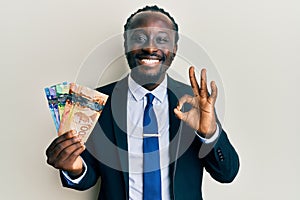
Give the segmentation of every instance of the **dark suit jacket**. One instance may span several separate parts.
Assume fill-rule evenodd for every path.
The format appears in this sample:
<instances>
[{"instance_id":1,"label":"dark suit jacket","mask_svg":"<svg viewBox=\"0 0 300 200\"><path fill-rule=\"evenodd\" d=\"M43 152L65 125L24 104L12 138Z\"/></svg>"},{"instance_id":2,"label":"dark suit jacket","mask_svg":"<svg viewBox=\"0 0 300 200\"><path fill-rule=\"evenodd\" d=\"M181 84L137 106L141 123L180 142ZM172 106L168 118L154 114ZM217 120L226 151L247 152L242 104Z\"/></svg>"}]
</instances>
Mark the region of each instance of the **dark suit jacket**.
<instances>
[{"instance_id":1,"label":"dark suit jacket","mask_svg":"<svg viewBox=\"0 0 300 200\"><path fill-rule=\"evenodd\" d=\"M192 94L191 87L182 83L176 81L168 77L168 90L169 110L170 130L169 128L170 145L169 150L170 160L174 161L169 165L170 187L171 199L182 200L202 199L202 194L201 190L204 167L216 181L223 183L230 183L235 177L239 168L239 162L238 155L229 141L226 134L219 124L220 130L220 134L218 140L211 144L203 144L192 129L175 117L173 110L176 107L178 99L185 94ZM128 199L128 163L126 126L128 82L126 78L118 82L99 88L98 90L110 96L99 119L99 123L90 136L86 144L87 148L81 155L87 165L87 173L78 185L70 185L62 175L62 182L64 186L80 190L84 190L93 186L101 176L101 185L99 195L99 199L106 200L122 200ZM183 108L188 110L188 107Z\"/></svg>"}]
</instances>

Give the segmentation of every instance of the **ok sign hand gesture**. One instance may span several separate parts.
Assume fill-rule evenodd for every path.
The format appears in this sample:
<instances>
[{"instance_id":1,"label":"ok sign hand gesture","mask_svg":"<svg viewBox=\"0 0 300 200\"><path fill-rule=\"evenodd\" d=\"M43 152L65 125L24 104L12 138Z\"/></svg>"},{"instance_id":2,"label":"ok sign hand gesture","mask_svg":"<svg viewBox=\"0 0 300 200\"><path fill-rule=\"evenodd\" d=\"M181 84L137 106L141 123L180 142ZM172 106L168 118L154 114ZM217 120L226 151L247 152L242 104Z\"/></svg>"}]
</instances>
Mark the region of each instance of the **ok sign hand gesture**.
<instances>
[{"instance_id":1,"label":"ok sign hand gesture","mask_svg":"<svg viewBox=\"0 0 300 200\"><path fill-rule=\"evenodd\" d=\"M195 76L194 67L189 67L189 76L191 85L194 95L193 97L189 95L185 95L179 99L177 107L174 110L175 115L182 120L199 133L200 133L202 137L209 138L215 133L216 129L216 117L214 107L216 101L217 95L217 87L214 81L211 82L211 94L209 94L207 87L206 69L201 69L201 75L200 88ZM191 104L192 108L187 112L182 112L181 109L185 103Z\"/></svg>"}]
</instances>

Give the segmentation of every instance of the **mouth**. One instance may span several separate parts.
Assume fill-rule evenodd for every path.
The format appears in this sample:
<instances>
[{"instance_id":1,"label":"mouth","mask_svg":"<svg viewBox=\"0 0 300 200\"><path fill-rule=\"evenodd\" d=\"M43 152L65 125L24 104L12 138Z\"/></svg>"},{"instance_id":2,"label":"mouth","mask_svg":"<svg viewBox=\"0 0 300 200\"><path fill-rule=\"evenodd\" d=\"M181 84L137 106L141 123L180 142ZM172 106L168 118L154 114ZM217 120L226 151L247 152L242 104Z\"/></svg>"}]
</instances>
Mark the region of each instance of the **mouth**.
<instances>
[{"instance_id":1,"label":"mouth","mask_svg":"<svg viewBox=\"0 0 300 200\"><path fill-rule=\"evenodd\" d=\"M154 65L158 65L160 62L160 60L156 59L141 59L139 60L140 64L145 65L150 65L148 66Z\"/></svg>"},{"instance_id":2,"label":"mouth","mask_svg":"<svg viewBox=\"0 0 300 200\"><path fill-rule=\"evenodd\" d=\"M152 67L159 65L163 62L163 59L161 57L157 56L139 56L136 58L139 65L147 66Z\"/></svg>"}]
</instances>

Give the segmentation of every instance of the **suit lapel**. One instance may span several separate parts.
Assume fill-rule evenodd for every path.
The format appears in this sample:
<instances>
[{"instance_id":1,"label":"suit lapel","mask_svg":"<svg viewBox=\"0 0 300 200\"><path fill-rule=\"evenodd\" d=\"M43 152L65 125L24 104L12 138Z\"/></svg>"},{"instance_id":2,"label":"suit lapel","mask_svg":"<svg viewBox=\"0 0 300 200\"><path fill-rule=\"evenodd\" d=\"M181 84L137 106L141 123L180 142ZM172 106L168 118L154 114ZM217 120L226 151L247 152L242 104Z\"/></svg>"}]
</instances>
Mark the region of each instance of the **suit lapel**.
<instances>
[{"instance_id":1,"label":"suit lapel","mask_svg":"<svg viewBox=\"0 0 300 200\"><path fill-rule=\"evenodd\" d=\"M170 191L171 199L175 198L173 196L174 192L173 190L174 186L175 174L175 164L177 160L177 156L176 152L178 151L180 136L179 138L180 130L180 125L181 121L175 116L173 109L176 108L178 102L178 98L182 97L178 93L180 90L180 85L175 81L168 76L168 89L167 89L169 105L169 139L170 143L169 148L169 155L171 163L169 166L169 173L171 186L170 187Z\"/></svg>"},{"instance_id":2,"label":"suit lapel","mask_svg":"<svg viewBox=\"0 0 300 200\"><path fill-rule=\"evenodd\" d=\"M176 135L177 132L180 125L180 121L175 115L173 109L176 108L178 102L178 98L180 98L177 93L178 93L178 84L172 79L168 76L168 89L167 89L169 105L169 122L170 126L169 131L170 132L169 137L170 141L172 141Z\"/></svg>"},{"instance_id":3,"label":"suit lapel","mask_svg":"<svg viewBox=\"0 0 300 200\"><path fill-rule=\"evenodd\" d=\"M118 148L118 152L120 160L121 169L123 173L124 180L126 192L126 199L128 198L129 194L129 176L128 172L129 168L128 163L128 153L127 130L127 106L128 84L128 79L127 77L119 81L118 81L112 93L111 101L112 109L112 115L114 123L113 124L113 128L115 133L116 145Z\"/></svg>"}]
</instances>

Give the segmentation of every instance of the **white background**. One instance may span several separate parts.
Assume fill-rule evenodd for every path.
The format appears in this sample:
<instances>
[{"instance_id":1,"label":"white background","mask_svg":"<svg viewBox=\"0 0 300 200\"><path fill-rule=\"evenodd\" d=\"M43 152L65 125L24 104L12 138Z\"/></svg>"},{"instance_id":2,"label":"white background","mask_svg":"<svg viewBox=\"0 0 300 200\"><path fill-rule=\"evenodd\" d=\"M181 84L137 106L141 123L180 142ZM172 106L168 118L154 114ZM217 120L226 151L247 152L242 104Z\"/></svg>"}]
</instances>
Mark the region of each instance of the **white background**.
<instances>
[{"instance_id":1,"label":"white background","mask_svg":"<svg viewBox=\"0 0 300 200\"><path fill-rule=\"evenodd\" d=\"M299 90L300 68L300 5L298 0L278 1L274 0L180 1L171 0L157 1L127 0L94 1L64 0L31 0L23 1L12 0L8 1L0 0L0 25L1 106L1 143L0 152L1 164L0 199L96 199L98 188L94 188L85 192L79 192L62 188L57 171L46 164L45 150L56 135L44 95L43 87L63 81L74 81L80 65L94 47L111 36L122 32L125 21L130 14L146 4L152 5L156 3L169 11L178 23L182 34L188 36L205 48L214 62L222 78L226 96L226 108L224 126L239 154L241 162L240 172L233 183L225 185L214 182L206 172L203 189L204 197L209 200L218 199L244 200L263 199L299 199L300 158L298 147L300 131L299 127L300 97Z\"/></svg>"}]
</instances>

